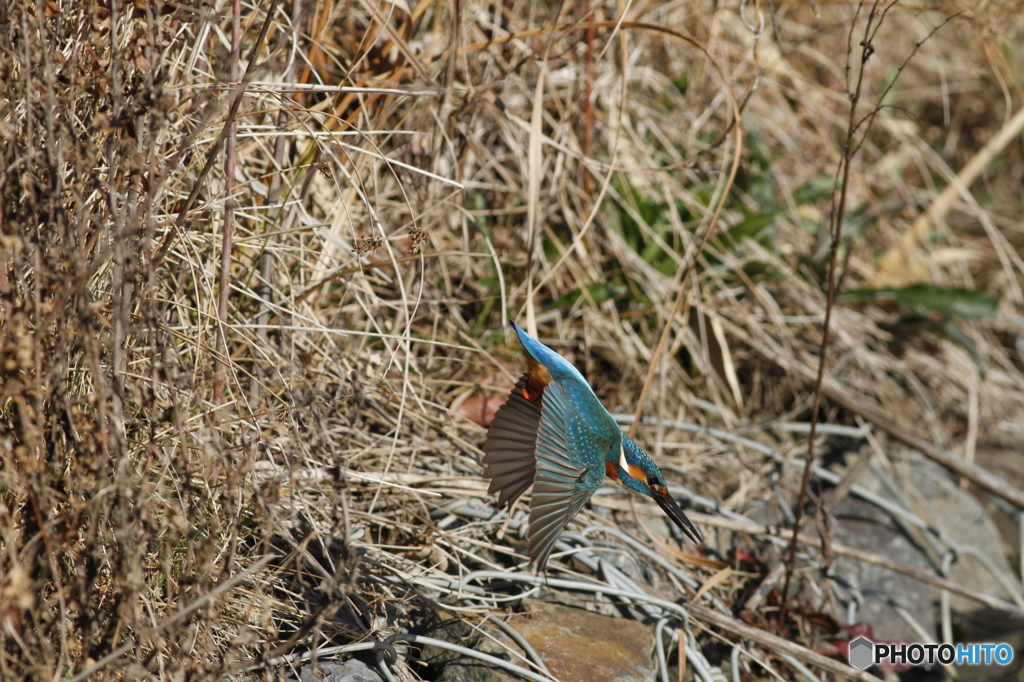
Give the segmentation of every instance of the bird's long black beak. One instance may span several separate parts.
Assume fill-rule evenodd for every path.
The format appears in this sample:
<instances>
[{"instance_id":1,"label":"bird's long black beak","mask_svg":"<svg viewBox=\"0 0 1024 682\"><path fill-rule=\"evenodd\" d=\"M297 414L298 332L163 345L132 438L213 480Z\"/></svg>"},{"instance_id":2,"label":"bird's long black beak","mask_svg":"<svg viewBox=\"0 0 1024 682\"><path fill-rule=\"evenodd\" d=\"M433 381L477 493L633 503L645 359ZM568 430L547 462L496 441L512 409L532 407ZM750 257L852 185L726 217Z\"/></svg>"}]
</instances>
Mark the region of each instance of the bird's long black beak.
<instances>
[{"instance_id":1,"label":"bird's long black beak","mask_svg":"<svg viewBox=\"0 0 1024 682\"><path fill-rule=\"evenodd\" d=\"M683 532L687 537L697 544L702 543L702 537L696 528L685 515L674 498L668 494L667 488L660 486L653 486L650 488L652 497L666 514Z\"/></svg>"}]
</instances>

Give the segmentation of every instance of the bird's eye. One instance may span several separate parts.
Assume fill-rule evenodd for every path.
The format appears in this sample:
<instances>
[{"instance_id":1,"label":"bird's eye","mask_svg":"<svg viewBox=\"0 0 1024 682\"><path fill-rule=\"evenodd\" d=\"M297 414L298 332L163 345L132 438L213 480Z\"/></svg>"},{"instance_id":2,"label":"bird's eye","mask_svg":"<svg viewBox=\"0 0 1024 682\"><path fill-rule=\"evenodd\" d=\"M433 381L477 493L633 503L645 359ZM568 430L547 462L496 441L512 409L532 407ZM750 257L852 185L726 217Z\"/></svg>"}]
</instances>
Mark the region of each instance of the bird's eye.
<instances>
[{"instance_id":1,"label":"bird's eye","mask_svg":"<svg viewBox=\"0 0 1024 682\"><path fill-rule=\"evenodd\" d=\"M656 477L652 476L647 477L647 482L648 486L651 486L658 485L658 481Z\"/></svg>"}]
</instances>

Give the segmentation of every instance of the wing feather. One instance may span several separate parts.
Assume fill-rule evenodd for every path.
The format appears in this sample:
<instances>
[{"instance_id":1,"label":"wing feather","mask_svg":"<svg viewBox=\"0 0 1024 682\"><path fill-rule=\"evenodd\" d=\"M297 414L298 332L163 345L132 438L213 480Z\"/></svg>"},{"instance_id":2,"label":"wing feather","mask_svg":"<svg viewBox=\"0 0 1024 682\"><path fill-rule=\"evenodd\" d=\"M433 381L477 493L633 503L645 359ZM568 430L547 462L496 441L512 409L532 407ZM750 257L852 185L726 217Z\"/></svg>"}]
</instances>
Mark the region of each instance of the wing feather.
<instances>
[{"instance_id":1,"label":"wing feather","mask_svg":"<svg viewBox=\"0 0 1024 682\"><path fill-rule=\"evenodd\" d=\"M580 424L573 420L570 402L561 384L554 382L545 387L536 446L536 478L532 495L529 532L529 553L538 570L543 570L559 536L569 522L580 510L596 489L604 475L603 457L600 463L600 476L594 477L595 466L587 463L586 453L581 451Z\"/></svg>"},{"instance_id":2,"label":"wing feather","mask_svg":"<svg viewBox=\"0 0 1024 682\"><path fill-rule=\"evenodd\" d=\"M510 510L514 503L534 481L536 470L536 439L541 417L541 407L536 403L528 401L522 396L521 390L528 379L528 375L521 378L512 391L507 401L497 412L490 426L484 446L485 455L482 461L485 465L483 476L492 479L488 489L489 495L499 491L499 506L507 503Z\"/></svg>"}]
</instances>

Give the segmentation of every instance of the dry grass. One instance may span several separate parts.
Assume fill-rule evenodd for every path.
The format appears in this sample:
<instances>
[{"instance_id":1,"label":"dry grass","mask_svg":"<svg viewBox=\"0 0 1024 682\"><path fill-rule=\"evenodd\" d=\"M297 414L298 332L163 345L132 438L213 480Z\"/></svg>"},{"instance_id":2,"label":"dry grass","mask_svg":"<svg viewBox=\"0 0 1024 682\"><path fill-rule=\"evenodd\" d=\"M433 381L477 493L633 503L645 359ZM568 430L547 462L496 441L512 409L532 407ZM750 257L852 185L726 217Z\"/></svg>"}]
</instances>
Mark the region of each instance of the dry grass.
<instances>
[{"instance_id":1,"label":"dry grass","mask_svg":"<svg viewBox=\"0 0 1024 682\"><path fill-rule=\"evenodd\" d=\"M491 512L478 461L484 430L470 419L485 398L505 396L521 361L502 330L505 317L522 319L584 371L611 412L632 413L656 355L643 414L658 420L637 433L674 482L739 513L755 500L795 502L801 468L780 468L754 442L769 443L784 460L806 453L806 438L777 425L809 418L824 317L829 228L850 103L869 7L841 1L738 7L691 2L584 5L316 2L246 4L240 12L241 57L232 58L232 8L226 3L87 3L13 0L0 13L0 679L211 679L286 671L281 655L405 633L437 614L479 620L487 602L462 603L445 581L485 568L527 572L522 545ZM832 314L822 418L831 426L876 421L880 447L910 434L969 461L996 446L1019 451L1024 440L1024 313L1019 140L1021 15L1012 1L958 14L956 4L886 5L865 69L838 266L841 291L922 283L988 292L998 309L977 319L943 318L931 304L910 312L876 295L838 303ZM792 619L777 622L777 593L745 618L800 645L819 648L828 632L806 614L839 615L831 581L809 568L794 579ZM699 614L690 619L693 642L723 636L787 678L795 674L773 639L750 644L750 633L705 629ZM582 517L648 539L636 521L657 511L604 493ZM725 560L736 546L773 565L783 553L739 525L711 533L709 552ZM698 585L717 572L659 541L661 555ZM733 608L753 578L741 572L719 578L710 593ZM670 601L695 592L652 562ZM724 430L745 442L679 431L675 420ZM828 564L832 556L811 542L801 566ZM551 577L592 576L578 563L552 567ZM243 73L247 80L230 133L224 128ZM401 662L394 673L407 680L426 672ZM1003 129L1004 146L982 150Z\"/></svg>"}]
</instances>

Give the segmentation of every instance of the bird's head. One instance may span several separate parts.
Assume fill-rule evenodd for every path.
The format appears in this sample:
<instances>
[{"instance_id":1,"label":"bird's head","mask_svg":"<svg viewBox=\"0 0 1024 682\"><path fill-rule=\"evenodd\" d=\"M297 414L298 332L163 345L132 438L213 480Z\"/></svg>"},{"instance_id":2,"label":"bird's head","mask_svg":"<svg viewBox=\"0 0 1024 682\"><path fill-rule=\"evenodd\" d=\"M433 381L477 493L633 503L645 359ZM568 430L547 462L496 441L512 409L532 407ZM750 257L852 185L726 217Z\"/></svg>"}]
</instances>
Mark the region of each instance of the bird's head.
<instances>
[{"instance_id":1,"label":"bird's head","mask_svg":"<svg viewBox=\"0 0 1024 682\"><path fill-rule=\"evenodd\" d=\"M702 540L700 534L683 512L676 501L669 493L663 474L647 453L623 434L618 460L614 462L606 461L606 471L609 477L619 481L624 486L638 493L652 498L678 527L693 541L699 545Z\"/></svg>"}]
</instances>

